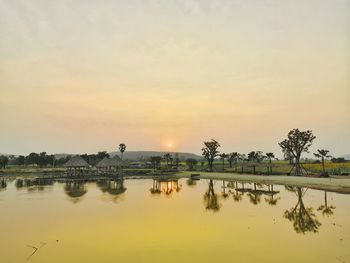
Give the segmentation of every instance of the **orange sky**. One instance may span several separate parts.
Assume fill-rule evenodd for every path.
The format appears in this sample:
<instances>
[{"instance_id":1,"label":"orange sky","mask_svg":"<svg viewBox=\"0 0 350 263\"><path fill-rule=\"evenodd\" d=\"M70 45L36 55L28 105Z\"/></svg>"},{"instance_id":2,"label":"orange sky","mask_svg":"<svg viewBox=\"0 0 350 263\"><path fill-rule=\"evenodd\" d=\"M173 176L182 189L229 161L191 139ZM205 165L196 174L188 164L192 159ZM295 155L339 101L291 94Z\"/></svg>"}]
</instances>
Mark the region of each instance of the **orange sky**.
<instances>
[{"instance_id":1,"label":"orange sky","mask_svg":"<svg viewBox=\"0 0 350 263\"><path fill-rule=\"evenodd\" d=\"M0 152L22 154L37 151L78 153L115 150L120 141L126 143L129 150L167 150L170 142L173 150L199 153L203 140L214 138L223 144L222 151L229 152L234 151L245 152L256 150L280 152L278 144L291 128L312 129L317 137L313 148L329 148L335 156L350 153L350 33L350 1L227 1L188 1L40 1L0 0L0 133Z\"/></svg>"}]
</instances>

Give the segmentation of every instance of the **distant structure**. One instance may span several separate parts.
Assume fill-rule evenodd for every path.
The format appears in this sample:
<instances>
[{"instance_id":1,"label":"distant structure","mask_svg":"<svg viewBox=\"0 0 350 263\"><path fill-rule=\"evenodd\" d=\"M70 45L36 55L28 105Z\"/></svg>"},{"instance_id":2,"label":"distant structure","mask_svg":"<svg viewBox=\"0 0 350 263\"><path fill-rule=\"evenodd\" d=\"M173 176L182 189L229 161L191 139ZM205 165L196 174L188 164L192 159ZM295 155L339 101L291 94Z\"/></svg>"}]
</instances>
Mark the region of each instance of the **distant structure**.
<instances>
[{"instance_id":1,"label":"distant structure","mask_svg":"<svg viewBox=\"0 0 350 263\"><path fill-rule=\"evenodd\" d=\"M102 171L108 173L119 172L121 167L122 167L123 162L119 156L117 155L116 155L112 158L110 158L106 157L99 162L95 167Z\"/></svg>"},{"instance_id":2,"label":"distant structure","mask_svg":"<svg viewBox=\"0 0 350 263\"><path fill-rule=\"evenodd\" d=\"M78 155L74 156L64 165L64 166L68 168L68 175L73 176L80 176L84 175L84 173L90 166L83 158Z\"/></svg>"}]
</instances>

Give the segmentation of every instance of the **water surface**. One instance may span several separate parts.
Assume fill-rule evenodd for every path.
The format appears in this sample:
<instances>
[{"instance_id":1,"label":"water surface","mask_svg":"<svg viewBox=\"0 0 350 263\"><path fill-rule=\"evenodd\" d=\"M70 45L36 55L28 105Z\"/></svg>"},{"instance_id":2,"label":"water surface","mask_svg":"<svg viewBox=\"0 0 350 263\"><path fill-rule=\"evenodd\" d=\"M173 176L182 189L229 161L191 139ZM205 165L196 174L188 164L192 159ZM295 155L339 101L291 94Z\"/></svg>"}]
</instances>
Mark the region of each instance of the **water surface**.
<instances>
[{"instance_id":1,"label":"water surface","mask_svg":"<svg viewBox=\"0 0 350 263\"><path fill-rule=\"evenodd\" d=\"M0 182L0 236L1 262L221 262L350 262L350 196L346 195L303 188L209 180L191 181L186 179L165 181L158 181L150 179L106 180L91 182L40 180L7 180Z\"/></svg>"}]
</instances>

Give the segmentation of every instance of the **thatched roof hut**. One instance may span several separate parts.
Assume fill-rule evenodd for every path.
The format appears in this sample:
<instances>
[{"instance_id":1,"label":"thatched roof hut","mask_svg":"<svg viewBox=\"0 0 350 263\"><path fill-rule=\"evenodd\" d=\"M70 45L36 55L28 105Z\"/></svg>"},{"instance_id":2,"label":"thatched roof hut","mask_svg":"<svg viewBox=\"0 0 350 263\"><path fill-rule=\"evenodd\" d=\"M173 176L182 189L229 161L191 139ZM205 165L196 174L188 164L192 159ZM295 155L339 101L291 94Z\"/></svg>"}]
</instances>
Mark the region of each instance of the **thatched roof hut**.
<instances>
[{"instance_id":1,"label":"thatched roof hut","mask_svg":"<svg viewBox=\"0 0 350 263\"><path fill-rule=\"evenodd\" d=\"M109 164L110 162L110 158L106 157L105 157L95 166L98 168L102 168L111 166Z\"/></svg>"},{"instance_id":2,"label":"thatched roof hut","mask_svg":"<svg viewBox=\"0 0 350 263\"><path fill-rule=\"evenodd\" d=\"M66 164L64 164L65 167L72 168L78 168L89 167L89 165L83 158L78 155L75 155L77 156L73 156Z\"/></svg>"},{"instance_id":3,"label":"thatched roof hut","mask_svg":"<svg viewBox=\"0 0 350 263\"><path fill-rule=\"evenodd\" d=\"M122 161L120 157L116 155L112 158L110 158L106 157L99 162L96 166L98 168L103 168L118 167L122 165Z\"/></svg>"}]
</instances>

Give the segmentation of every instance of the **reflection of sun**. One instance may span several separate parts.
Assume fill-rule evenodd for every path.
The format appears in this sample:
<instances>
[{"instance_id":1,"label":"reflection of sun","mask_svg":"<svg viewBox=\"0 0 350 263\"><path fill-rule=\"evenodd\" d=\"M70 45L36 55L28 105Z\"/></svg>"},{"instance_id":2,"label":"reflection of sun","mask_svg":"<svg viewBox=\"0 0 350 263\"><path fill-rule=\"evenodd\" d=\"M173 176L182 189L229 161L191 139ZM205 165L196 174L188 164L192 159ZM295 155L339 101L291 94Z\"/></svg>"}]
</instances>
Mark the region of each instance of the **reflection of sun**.
<instances>
[{"instance_id":1,"label":"reflection of sun","mask_svg":"<svg viewBox=\"0 0 350 263\"><path fill-rule=\"evenodd\" d=\"M172 147L172 143L168 143L167 145L169 149L170 148Z\"/></svg>"}]
</instances>

